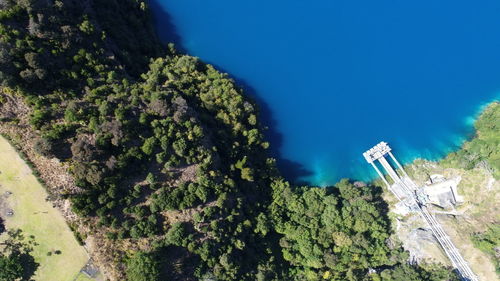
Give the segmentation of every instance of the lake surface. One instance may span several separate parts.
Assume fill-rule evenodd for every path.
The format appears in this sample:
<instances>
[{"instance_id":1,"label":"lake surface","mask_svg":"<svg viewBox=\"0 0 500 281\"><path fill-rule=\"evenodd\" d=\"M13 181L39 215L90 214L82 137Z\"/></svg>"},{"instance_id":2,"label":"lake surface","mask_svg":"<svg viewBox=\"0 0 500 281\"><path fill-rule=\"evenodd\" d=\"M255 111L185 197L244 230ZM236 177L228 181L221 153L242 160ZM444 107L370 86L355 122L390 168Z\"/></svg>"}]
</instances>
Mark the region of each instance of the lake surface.
<instances>
[{"instance_id":1,"label":"lake surface","mask_svg":"<svg viewBox=\"0 0 500 281\"><path fill-rule=\"evenodd\" d=\"M368 181L376 175L363 159L362 153L381 140L389 142L398 158L406 163L418 157L436 159L457 148L472 132L473 120L485 104L499 97L500 81L500 1L430 0L411 1L301 0L246 1L224 0L156 0L151 3L159 32L164 41L173 41L187 52L227 72L244 86L250 94L256 96L263 108L267 124L272 127L268 134L285 174L318 185L332 184L344 177Z\"/></svg>"}]
</instances>

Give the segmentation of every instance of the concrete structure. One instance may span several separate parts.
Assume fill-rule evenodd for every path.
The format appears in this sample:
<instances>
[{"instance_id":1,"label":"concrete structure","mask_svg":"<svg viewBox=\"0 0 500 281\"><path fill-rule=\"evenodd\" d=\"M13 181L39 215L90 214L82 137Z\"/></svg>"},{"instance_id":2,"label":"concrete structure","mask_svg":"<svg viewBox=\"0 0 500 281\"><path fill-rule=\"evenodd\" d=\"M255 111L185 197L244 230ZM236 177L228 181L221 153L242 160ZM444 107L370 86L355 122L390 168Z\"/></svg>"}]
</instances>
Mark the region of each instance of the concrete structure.
<instances>
[{"instance_id":1,"label":"concrete structure","mask_svg":"<svg viewBox=\"0 0 500 281\"><path fill-rule=\"evenodd\" d=\"M444 179L440 181L434 181L433 180L434 184L424 186L423 189L424 192L427 196L428 202L439 206L444 208L451 207L458 204L463 202L463 198L458 194L457 189L458 184L461 180L461 177L456 177L448 180Z\"/></svg>"},{"instance_id":2,"label":"concrete structure","mask_svg":"<svg viewBox=\"0 0 500 281\"><path fill-rule=\"evenodd\" d=\"M442 227L432 214L428 211L427 206L429 202L429 196L425 193L425 189L417 187L394 156L391 151L392 150L386 142L381 142L362 154L367 161L373 167L389 189L402 203L406 205L409 211L418 212L427 223L434 236L441 246L443 250L450 260L452 264L458 272L463 281L479 281L477 277L472 271ZM389 182L378 168L377 164L381 164L385 171L393 181L392 186ZM388 155L396 165L399 170L395 170L387 160ZM446 184L438 186L440 191ZM456 187L452 194L456 194Z\"/></svg>"}]
</instances>

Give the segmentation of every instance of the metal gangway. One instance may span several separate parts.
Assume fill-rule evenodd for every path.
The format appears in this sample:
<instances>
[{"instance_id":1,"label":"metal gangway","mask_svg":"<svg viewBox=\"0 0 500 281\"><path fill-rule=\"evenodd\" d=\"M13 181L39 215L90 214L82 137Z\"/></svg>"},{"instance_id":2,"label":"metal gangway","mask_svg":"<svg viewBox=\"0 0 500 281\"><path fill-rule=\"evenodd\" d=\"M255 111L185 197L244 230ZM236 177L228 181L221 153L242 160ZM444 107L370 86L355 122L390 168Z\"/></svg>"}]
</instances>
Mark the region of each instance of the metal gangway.
<instances>
[{"instance_id":1,"label":"metal gangway","mask_svg":"<svg viewBox=\"0 0 500 281\"><path fill-rule=\"evenodd\" d=\"M434 236L451 262L453 266L459 274L462 280L467 281L479 281L478 277L475 275L468 264L462 256L442 227L433 215L428 211L427 206L426 197L422 194L421 190L406 173L403 168L394 156L391 151L392 150L386 142L381 142L362 154L370 165L371 164L388 188L395 196L399 200L405 203L408 209L419 213L429 226ZM380 163L390 178L394 181L393 186L389 183L377 166L376 160ZM388 155L397 165L400 174L393 168L386 158Z\"/></svg>"}]
</instances>

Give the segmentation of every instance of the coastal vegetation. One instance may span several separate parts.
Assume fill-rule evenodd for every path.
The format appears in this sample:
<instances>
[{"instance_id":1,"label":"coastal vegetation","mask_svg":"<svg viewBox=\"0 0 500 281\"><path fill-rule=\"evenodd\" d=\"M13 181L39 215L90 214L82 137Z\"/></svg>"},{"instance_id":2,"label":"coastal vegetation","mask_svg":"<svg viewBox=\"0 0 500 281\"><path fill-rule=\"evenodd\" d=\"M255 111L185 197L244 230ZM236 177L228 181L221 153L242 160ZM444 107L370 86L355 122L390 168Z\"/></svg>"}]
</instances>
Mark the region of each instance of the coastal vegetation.
<instances>
[{"instance_id":1,"label":"coastal vegetation","mask_svg":"<svg viewBox=\"0 0 500 281\"><path fill-rule=\"evenodd\" d=\"M500 177L500 134L498 133L500 130L500 102L494 102L487 107L481 114L480 118L475 123L476 134L474 138L464 143L463 147L459 150L449 154L443 162L445 166L463 168L469 170L476 167L481 167L488 171L498 180Z\"/></svg>"},{"instance_id":2,"label":"coastal vegetation","mask_svg":"<svg viewBox=\"0 0 500 281\"><path fill-rule=\"evenodd\" d=\"M294 186L282 177L268 151L270 145L265 139L257 105L225 74L194 57L180 53L171 44L163 48L153 34L146 2L134 0L52 1L6 0L0 2L0 82L3 88L0 98L0 128L35 151L38 158L56 159L65 164L73 180L71 188L47 187L52 200L69 200L72 212L79 217L71 226L79 242L102 240L94 253L108 258L99 258L101 266L111 280L354 280L456 280L456 276L444 267L407 264L408 254L391 238L392 230L380 187L355 184L346 179L328 188ZM493 167L499 163L493 145L484 151L472 145L469 153L478 153L477 164L484 160ZM23 139L16 129L28 127L36 137ZM13 103L24 103L30 111L25 116L14 108ZM496 141L485 132L484 142Z\"/></svg>"}]
</instances>

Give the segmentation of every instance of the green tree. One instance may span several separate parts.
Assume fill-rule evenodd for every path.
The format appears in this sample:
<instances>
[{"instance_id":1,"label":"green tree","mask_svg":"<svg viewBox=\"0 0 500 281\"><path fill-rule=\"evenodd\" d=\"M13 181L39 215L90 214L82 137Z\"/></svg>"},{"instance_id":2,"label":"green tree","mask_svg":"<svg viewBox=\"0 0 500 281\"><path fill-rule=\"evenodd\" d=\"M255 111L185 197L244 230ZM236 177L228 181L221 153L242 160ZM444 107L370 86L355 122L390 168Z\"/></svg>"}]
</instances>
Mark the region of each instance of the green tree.
<instances>
[{"instance_id":1,"label":"green tree","mask_svg":"<svg viewBox=\"0 0 500 281\"><path fill-rule=\"evenodd\" d=\"M155 253L152 253L139 251L134 254L127 262L126 274L128 281L160 281L160 263L158 262L158 258Z\"/></svg>"},{"instance_id":2,"label":"green tree","mask_svg":"<svg viewBox=\"0 0 500 281\"><path fill-rule=\"evenodd\" d=\"M0 254L0 281L11 281L19 279L23 276L23 272L24 272L20 255L16 254L12 254L5 256Z\"/></svg>"},{"instance_id":3,"label":"green tree","mask_svg":"<svg viewBox=\"0 0 500 281\"><path fill-rule=\"evenodd\" d=\"M156 143L156 139L153 137L149 137L151 138L146 139L144 143L141 148L144 153L148 155L150 155L153 153Z\"/></svg>"},{"instance_id":4,"label":"green tree","mask_svg":"<svg viewBox=\"0 0 500 281\"><path fill-rule=\"evenodd\" d=\"M167 232L166 237L166 241L170 244L178 246L182 245L187 235L185 225L184 223L176 223L172 225L171 229Z\"/></svg>"},{"instance_id":5,"label":"green tree","mask_svg":"<svg viewBox=\"0 0 500 281\"><path fill-rule=\"evenodd\" d=\"M0 254L0 281L28 280L32 277L39 265L39 264L35 262L34 257L30 254L32 250L33 245L36 244L32 236L27 240L21 230L16 229L12 229L7 232L7 237L0 245L1 249Z\"/></svg>"}]
</instances>

